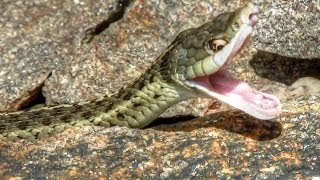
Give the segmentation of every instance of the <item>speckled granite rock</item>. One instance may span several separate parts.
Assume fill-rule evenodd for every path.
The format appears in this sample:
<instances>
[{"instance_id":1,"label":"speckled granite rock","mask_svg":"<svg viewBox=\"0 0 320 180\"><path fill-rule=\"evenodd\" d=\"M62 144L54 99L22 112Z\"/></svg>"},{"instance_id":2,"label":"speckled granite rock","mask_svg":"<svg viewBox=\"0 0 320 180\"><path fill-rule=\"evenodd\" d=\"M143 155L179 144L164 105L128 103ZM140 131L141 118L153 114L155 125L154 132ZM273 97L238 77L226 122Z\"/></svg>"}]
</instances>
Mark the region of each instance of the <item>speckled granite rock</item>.
<instances>
[{"instance_id":1,"label":"speckled granite rock","mask_svg":"<svg viewBox=\"0 0 320 180\"><path fill-rule=\"evenodd\" d=\"M1 100L0 105L0 111L16 110L21 108L33 98L30 94L38 94L41 90L42 85L51 71L52 73L52 78L61 80L62 85L67 80L69 85L73 82L71 78L56 78L57 71L60 77L65 77L63 73L69 74L71 63L76 58L75 53L76 39L79 33L101 21L100 19L109 17L109 14L114 11L117 4L115 1L101 1L98 3L90 3L82 1L68 1L64 2L48 1L17 1L5 0L0 2L0 50L1 54L0 59L0 96ZM69 95L64 94L66 98Z\"/></svg>"},{"instance_id":2,"label":"speckled granite rock","mask_svg":"<svg viewBox=\"0 0 320 180\"><path fill-rule=\"evenodd\" d=\"M1 111L21 109L34 98L27 93L39 94L44 81L47 77L48 73L53 72L46 82L42 90L48 105L75 102L94 99L101 96L115 92L121 87L129 83L145 70L149 64L153 61L181 30L201 24L219 13L232 10L242 4L236 1L221 2L213 1L202 1L198 3L194 1L172 2L135 1L131 4L124 0L120 2L125 5L121 6L116 2L105 0L98 3L93 3L89 1L73 1L61 3L54 2L22 1L5 1L1 4L3 11L0 18L0 48L2 55L0 60L1 66L0 96L2 100L0 106ZM319 3L315 1L290 3L278 1L257 1L261 10L261 20L254 32L253 44L257 47L271 52L298 57L319 57L319 45L316 45L319 32L319 23L305 23L316 21L319 15ZM192 107L200 103L200 111L193 110L189 107L187 112L192 111L199 115L210 102L203 100L191 101ZM283 13L287 13L285 18L280 18ZM288 21L297 23L282 23L282 21ZM288 26L299 24L293 28ZM125 16L121 19L122 12ZM288 29L293 31L288 34Z\"/></svg>"},{"instance_id":3,"label":"speckled granite rock","mask_svg":"<svg viewBox=\"0 0 320 180\"><path fill-rule=\"evenodd\" d=\"M238 111L223 112L185 122L168 125L162 125L143 130L131 129L115 127L111 128L92 127L76 128L70 129L56 136L35 142L24 141L8 143L0 141L0 173L7 177L43 178L48 177L49 179L59 177L63 179L72 177L109 178L129 179L146 177L168 179L199 177L210 177L214 178L239 177L262 179L288 178L293 179L309 179L314 176L320 176L320 112L319 95L290 100L284 106L283 115L273 121L262 121L254 119ZM300 102L308 102L308 106L306 106Z\"/></svg>"},{"instance_id":4,"label":"speckled granite rock","mask_svg":"<svg viewBox=\"0 0 320 180\"><path fill-rule=\"evenodd\" d=\"M284 98L285 113L273 122L263 122L251 119L238 113L229 116L230 121L219 122L219 118L228 115L224 112L187 122L170 125L155 126L151 129L141 130L114 127L109 129L95 127L75 128L48 139L35 142L22 141L14 142L0 142L0 175L31 178L38 177L114 177L133 178L143 176L167 178L182 177L248 177L263 178L320 176L319 149L320 136L319 127L320 96L311 96L295 100ZM207 0L199 2L190 0L180 1L120 1L105 0L97 2L77 0L64 2L48 1L15 1L3 0L0 6L0 35L0 86L1 110L15 110L22 107L39 93L44 82L43 92L47 104L66 103L94 99L104 94L114 92L140 75L181 30L198 25L222 12L232 10L241 5L240 1L221 1ZM246 51L232 67L236 75L252 83L254 87L268 89L270 84L279 87L287 88L291 83L270 81L265 77L277 81L275 77L263 76L269 73L258 71L264 69L259 60L268 57L273 61L280 55L287 61L299 62L300 58L311 58L319 67L319 23L315 23L319 17L319 2L315 0L302 2L290 1L259 0L261 21L255 30L250 51ZM203 110L211 102L196 99L186 108L179 106L167 114L177 114L177 108L182 113L205 114ZM271 69L268 71L277 76L282 69ZM283 70L282 78L291 78L291 74ZM245 135L243 136L229 132L235 132ZM256 49L269 51L264 53ZM291 56L296 58L287 58L283 56ZM265 78L258 77L255 72ZM250 64L252 68L247 69Z\"/></svg>"},{"instance_id":5,"label":"speckled granite rock","mask_svg":"<svg viewBox=\"0 0 320 180\"><path fill-rule=\"evenodd\" d=\"M293 1L278 1L268 0L266 1L260 1L262 6L260 15L261 19L255 32L254 41L256 44L258 49L286 56L300 58L320 58L320 48L319 44L320 40L320 2L317 0Z\"/></svg>"}]
</instances>

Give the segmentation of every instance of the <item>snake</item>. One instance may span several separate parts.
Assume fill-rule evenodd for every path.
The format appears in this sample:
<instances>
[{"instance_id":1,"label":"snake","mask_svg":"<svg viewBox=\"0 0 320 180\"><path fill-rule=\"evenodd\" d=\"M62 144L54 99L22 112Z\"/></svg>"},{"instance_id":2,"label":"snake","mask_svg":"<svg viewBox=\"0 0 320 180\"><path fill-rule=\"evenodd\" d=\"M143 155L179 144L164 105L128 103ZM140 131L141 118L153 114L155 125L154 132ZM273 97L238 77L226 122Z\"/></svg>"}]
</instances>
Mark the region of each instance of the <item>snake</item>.
<instances>
[{"instance_id":1,"label":"snake","mask_svg":"<svg viewBox=\"0 0 320 180\"><path fill-rule=\"evenodd\" d=\"M217 99L234 107L256 118L264 120L274 119L281 111L281 103L276 96L255 90L246 83L235 78L228 70L228 65L249 40L253 30L259 19L258 14L258 7L251 2L231 12L226 12L199 26L182 31L143 74L132 83L110 96L104 96L93 101L38 108L15 112L0 114L0 138L11 139L39 139L47 137L55 133L59 133L70 127L77 126L93 125L106 127L115 126L124 126L132 128L144 128L156 119L169 107L181 101L197 97Z\"/></svg>"}]
</instances>

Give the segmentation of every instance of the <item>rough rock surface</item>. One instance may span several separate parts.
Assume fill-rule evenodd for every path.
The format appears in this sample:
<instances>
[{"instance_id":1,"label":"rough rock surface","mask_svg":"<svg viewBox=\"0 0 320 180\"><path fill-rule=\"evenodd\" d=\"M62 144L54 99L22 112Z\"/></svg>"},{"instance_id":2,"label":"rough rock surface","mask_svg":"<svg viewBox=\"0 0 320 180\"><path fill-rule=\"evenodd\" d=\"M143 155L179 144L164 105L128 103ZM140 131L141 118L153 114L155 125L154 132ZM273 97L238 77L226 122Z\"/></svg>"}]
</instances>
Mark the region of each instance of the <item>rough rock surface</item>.
<instances>
[{"instance_id":1,"label":"rough rock surface","mask_svg":"<svg viewBox=\"0 0 320 180\"><path fill-rule=\"evenodd\" d=\"M242 4L237 1L203 1L199 2L191 1L172 2L158 1L111 1L106 0L93 3L89 1L69 1L65 2L45 1L5 1L0 5L3 10L0 19L0 49L1 53L0 62L0 99L0 111L12 111L24 108L39 94L43 84L42 92L48 105L76 102L95 99L106 94L110 94L132 81L143 72L150 64L170 43L179 32L185 29L199 25L218 14L222 12L233 10ZM319 57L319 23L307 23L319 21L320 4L316 1L295 2L275 1L259 1L261 20L254 32L253 43L257 48L282 55L289 55L297 58L306 57ZM192 111L199 115L209 102L205 100L194 100L191 107L197 107L198 111L188 108L186 112L179 108L183 113ZM45 81L50 72L51 76ZM122 2L122 7L118 4Z\"/></svg>"},{"instance_id":2,"label":"rough rock surface","mask_svg":"<svg viewBox=\"0 0 320 180\"><path fill-rule=\"evenodd\" d=\"M316 0L294 1L275 1L270 0L266 1L260 1L262 6L261 11L261 19L257 28L254 40L257 44L257 48L266 51L286 56L300 58L319 58L320 54L320 49L319 45L320 39L320 22L320 2Z\"/></svg>"},{"instance_id":3,"label":"rough rock surface","mask_svg":"<svg viewBox=\"0 0 320 180\"><path fill-rule=\"evenodd\" d=\"M319 95L290 100L284 106L283 115L273 121L262 121L254 119L238 111L227 111L188 121L172 124L154 126L150 128L142 130L115 127L111 128L93 127L73 128L51 138L34 142L23 141L6 143L0 141L0 173L7 177L23 177L27 179L48 177L49 179L59 177L63 179L72 177L109 178L127 179L140 178L166 178L173 179L185 177L210 177L214 178L239 177L262 179L288 178L293 179L303 179L320 176L320 148L319 144L320 130ZM300 102L309 102L307 106Z\"/></svg>"},{"instance_id":4,"label":"rough rock surface","mask_svg":"<svg viewBox=\"0 0 320 180\"><path fill-rule=\"evenodd\" d=\"M186 122L168 125L155 126L150 129L140 130L113 127L109 129L95 127L75 128L53 137L35 142L24 141L12 142L0 141L0 173L10 177L56 177L56 175L63 177L116 177L131 178L146 176L166 178L183 177L240 177L244 176L260 178L290 177L294 178L320 176L320 140L319 95L308 95L317 91L305 91L305 87L310 90L317 83L320 52L320 23L314 23L320 21L320 1L258 1L261 19L254 32L252 43L231 67L234 73L254 86L278 94L283 101L284 111L280 117L271 122L257 121L236 111L231 114L227 111ZM223 12L232 10L241 5L241 1L216 1L212 0L196 1L189 0L179 1L146 1L142 0L130 1L121 0L117 1L107 0L98 2L79 0L62 2L50 1L19 1L3 0L0 4L0 111L17 110L29 105L42 91L47 104L68 103L92 99L115 92L121 87L134 79L145 70L148 66L170 43L179 32L187 28L197 26ZM166 114L206 114L214 104L207 108L211 101L197 99L171 110ZM297 92L294 81L307 76L311 76L316 79L298 86L303 89ZM294 99L292 95L297 96L307 96Z\"/></svg>"}]
</instances>

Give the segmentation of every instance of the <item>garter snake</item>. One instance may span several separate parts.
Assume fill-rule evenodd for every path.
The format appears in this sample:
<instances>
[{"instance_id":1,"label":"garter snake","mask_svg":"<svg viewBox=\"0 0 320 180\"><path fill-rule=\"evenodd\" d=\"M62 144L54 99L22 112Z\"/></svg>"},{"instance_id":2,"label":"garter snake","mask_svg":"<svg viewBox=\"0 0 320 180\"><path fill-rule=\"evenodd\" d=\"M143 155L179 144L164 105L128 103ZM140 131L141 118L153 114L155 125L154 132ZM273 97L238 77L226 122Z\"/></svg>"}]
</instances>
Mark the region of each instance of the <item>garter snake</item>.
<instances>
[{"instance_id":1,"label":"garter snake","mask_svg":"<svg viewBox=\"0 0 320 180\"><path fill-rule=\"evenodd\" d=\"M42 138L54 133L60 132L72 126L93 125L108 127L116 125L137 128L142 128L148 125L169 107L178 102L195 97L216 98L260 119L272 119L281 112L281 106L279 101L276 97L252 89L249 85L234 78L227 70L227 65L249 38L254 26L258 22L257 9L253 4L249 3L233 12L220 14L212 20L196 28L192 28L181 32L171 44L144 74L129 86L123 88L116 94L110 97L103 97L92 102L86 102L70 105L63 105L10 113L0 114L0 138L14 139L19 138Z\"/></svg>"}]
</instances>

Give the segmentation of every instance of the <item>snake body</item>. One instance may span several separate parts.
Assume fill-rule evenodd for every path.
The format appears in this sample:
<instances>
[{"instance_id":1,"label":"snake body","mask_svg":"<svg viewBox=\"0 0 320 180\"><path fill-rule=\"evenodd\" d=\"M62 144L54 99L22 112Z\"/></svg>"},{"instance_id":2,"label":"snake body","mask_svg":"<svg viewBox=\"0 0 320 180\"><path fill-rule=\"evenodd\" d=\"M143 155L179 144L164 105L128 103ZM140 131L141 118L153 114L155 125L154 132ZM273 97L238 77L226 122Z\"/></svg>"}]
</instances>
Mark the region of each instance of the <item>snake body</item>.
<instances>
[{"instance_id":1,"label":"snake body","mask_svg":"<svg viewBox=\"0 0 320 180\"><path fill-rule=\"evenodd\" d=\"M205 82L206 78L216 78L222 75L222 70L226 69L225 64L236 54L250 34L255 23L257 11L255 6L250 3L249 4L233 12L221 14L214 19L196 28L192 28L181 32L171 44L145 73L130 85L121 89L116 95L109 97L103 97L92 102L86 102L70 105L63 105L18 112L2 114L0 116L0 138L16 139L17 138L41 138L46 137L53 133L61 132L67 128L74 126L91 125L97 125L107 127L118 125L136 128L142 128L148 125L169 107L178 102L195 97L214 97L219 99L220 97L210 93L216 90L221 94L219 88L206 88ZM224 101L236 107L233 103L221 98ZM278 113L272 113L273 117Z\"/></svg>"}]
</instances>

